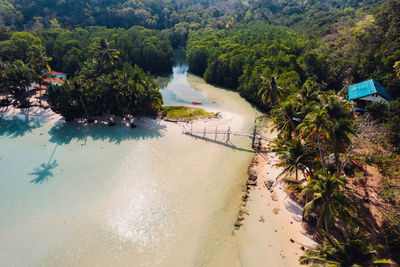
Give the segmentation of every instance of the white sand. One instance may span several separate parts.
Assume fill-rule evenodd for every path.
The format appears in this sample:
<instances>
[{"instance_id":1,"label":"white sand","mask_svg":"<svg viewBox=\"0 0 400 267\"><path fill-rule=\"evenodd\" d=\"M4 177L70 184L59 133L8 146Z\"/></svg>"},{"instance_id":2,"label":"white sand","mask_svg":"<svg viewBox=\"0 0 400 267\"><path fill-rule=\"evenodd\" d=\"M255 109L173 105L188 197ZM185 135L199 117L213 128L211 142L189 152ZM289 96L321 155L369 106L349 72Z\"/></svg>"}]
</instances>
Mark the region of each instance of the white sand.
<instances>
[{"instance_id":1,"label":"white sand","mask_svg":"<svg viewBox=\"0 0 400 267\"><path fill-rule=\"evenodd\" d=\"M316 244L305 232L301 224L302 220L302 209L296 202L289 198L285 191L282 183L276 182L276 178L279 174L281 170L277 167L272 165L278 162L274 153L262 154L258 154L255 158L257 162L255 168L258 174L257 185L250 190L249 195L249 199L246 206L248 210L249 215L244 218L243 225L237 232L236 237L242 266L299 266L298 260L299 256L303 254L301 247L314 247ZM275 181L271 189L272 193L265 186L265 181ZM268 137L275 137L269 132L267 132Z\"/></svg>"},{"instance_id":2,"label":"white sand","mask_svg":"<svg viewBox=\"0 0 400 267\"><path fill-rule=\"evenodd\" d=\"M205 119L193 120L193 130L204 130L205 127L209 130L215 130L216 126L220 130L227 130L229 126L233 132L241 129L244 123L244 118L236 114L215 109L206 108L205 110L209 112L220 112L220 118ZM11 106L0 107L0 116L10 117L15 116L27 116L31 118L39 118L44 119L50 122L56 122L62 120L63 122L63 118L61 115L57 114L50 109L45 109L38 107L23 108L23 109ZM189 127L190 123L180 122L179 123L169 122L159 119L153 119L145 117L134 118L134 122L138 127L149 128L154 127L155 123L162 126L166 126L165 131L178 134L182 133L183 125ZM102 117L93 117L94 121L94 124L108 124L108 116L104 116ZM123 120L119 117L114 117L114 122L118 125L122 125L129 126L129 120Z\"/></svg>"},{"instance_id":3,"label":"white sand","mask_svg":"<svg viewBox=\"0 0 400 267\"><path fill-rule=\"evenodd\" d=\"M237 247L238 255L240 266L298 266L298 257L303 254L300 246L311 247L317 244L306 235L301 223L301 209L298 204L291 200L283 190L283 184L274 183L272 194L265 186L264 182L270 180L274 181L280 172L279 168L273 166L277 161L274 153L256 155L257 163L256 169L258 173L257 186L250 190L247 205L249 215L244 218L243 225L232 238ZM224 130L230 127L232 131L241 130L245 122L243 117L230 112L222 111L219 119L197 120L193 122L193 129L200 130L206 128L212 130L216 127L220 130ZM50 121L59 121L63 118L49 109L44 109L37 107L32 107L28 109L20 109L9 106L0 108L0 116L11 116L21 114L33 117L45 118ZM175 134L181 134L184 122L176 123L163 121L158 119L156 124L165 126L164 131ZM155 121L147 118L141 118L134 121L137 126L146 128L154 126ZM219 110L207 109L207 111L219 112ZM116 124L120 123L120 119L116 119ZM269 131L268 136L274 137ZM104 118L99 123L104 123ZM186 125L190 128L190 122ZM294 243L289 240L294 239Z\"/></svg>"}]
</instances>

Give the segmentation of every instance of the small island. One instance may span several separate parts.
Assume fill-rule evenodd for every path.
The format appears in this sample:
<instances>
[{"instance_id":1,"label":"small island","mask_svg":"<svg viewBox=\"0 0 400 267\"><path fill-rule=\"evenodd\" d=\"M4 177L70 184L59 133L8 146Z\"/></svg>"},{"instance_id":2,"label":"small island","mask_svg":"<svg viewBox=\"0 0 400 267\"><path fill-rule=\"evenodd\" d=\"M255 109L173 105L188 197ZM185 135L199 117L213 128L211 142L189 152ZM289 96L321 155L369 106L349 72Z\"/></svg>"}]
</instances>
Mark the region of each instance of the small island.
<instances>
[{"instance_id":1,"label":"small island","mask_svg":"<svg viewBox=\"0 0 400 267\"><path fill-rule=\"evenodd\" d=\"M163 109L163 116L164 120L168 121L172 121L176 122L180 121L184 121L200 119L205 119L216 118L220 116L218 112L216 113L212 112L208 112L200 108L197 108L185 106L164 106Z\"/></svg>"}]
</instances>

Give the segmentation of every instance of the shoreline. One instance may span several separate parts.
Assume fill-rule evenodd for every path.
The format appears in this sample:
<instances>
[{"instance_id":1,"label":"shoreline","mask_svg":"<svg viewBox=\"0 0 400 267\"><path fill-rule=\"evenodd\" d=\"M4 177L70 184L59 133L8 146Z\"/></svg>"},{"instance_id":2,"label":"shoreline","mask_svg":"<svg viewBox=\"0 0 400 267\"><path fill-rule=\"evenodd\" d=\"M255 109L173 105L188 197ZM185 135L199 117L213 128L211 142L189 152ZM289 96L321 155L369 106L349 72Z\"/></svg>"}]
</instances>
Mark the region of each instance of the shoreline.
<instances>
[{"instance_id":1,"label":"shoreline","mask_svg":"<svg viewBox=\"0 0 400 267\"><path fill-rule=\"evenodd\" d=\"M130 119L112 115L96 116L90 117L94 121L89 123L84 118L71 121L68 123L77 123L83 125L90 125L118 126L130 127L131 122L140 122L152 120L155 121L173 123L177 125L181 123L189 123L198 124L201 122L205 123L214 121L219 122L230 121L234 122L234 114L229 112L224 111L222 112L216 109L208 108L201 108L203 111L216 113L218 115L208 118L198 118L189 120L187 119L171 119L167 117L159 117L153 118L146 116L137 116L139 117L129 116ZM65 122L64 118L60 115L52 111L51 108L46 108L35 106L28 108L18 108L10 105L0 107L0 118L5 117L15 117L26 116L28 117L55 123L60 121ZM112 118L112 125L109 125L109 118ZM199 108L189 105L186 107L195 108Z\"/></svg>"},{"instance_id":2,"label":"shoreline","mask_svg":"<svg viewBox=\"0 0 400 267\"><path fill-rule=\"evenodd\" d=\"M0 107L0 117L26 116L28 117L42 119L51 122L64 121L63 117L61 115L57 114L50 109L51 108L46 109L36 106L28 108L17 108L11 105L7 106Z\"/></svg>"},{"instance_id":3,"label":"shoreline","mask_svg":"<svg viewBox=\"0 0 400 267\"><path fill-rule=\"evenodd\" d=\"M306 232L302 225L302 208L295 201L290 198L284 190L285 188L283 184L275 181L281 170L275 164L279 162L274 152L270 151L269 153L262 153L256 152L248 170L249 176L248 182L256 180L255 185L250 185L244 206L241 206L238 217L242 215L240 228L235 231L235 239L238 248L240 261L242 266L300 266L298 259L304 252L305 248L315 247L317 244ZM271 133L271 122L268 122L268 126L263 129L263 133L270 138L274 138L275 134ZM267 148L270 145L263 143L263 148Z\"/></svg>"},{"instance_id":4,"label":"shoreline","mask_svg":"<svg viewBox=\"0 0 400 267\"><path fill-rule=\"evenodd\" d=\"M239 216L243 216L240 228L233 231L233 240L238 252L237 256L241 266L298 266L298 258L303 252L300 247L310 247L316 244L305 232L301 225L301 209L294 201L289 198L281 184L275 182L275 178L280 172L278 168L273 166L277 161L273 152L261 153L256 152L248 168L248 173L252 173L257 176L256 186L249 186L248 195L245 206ZM193 120L193 126L202 129L206 127L217 127L221 129L230 127L234 130L242 129L245 124L245 120L242 116L223 110L219 118ZM38 107L34 107L27 109L20 109L9 106L0 108L0 116L26 116L33 117L56 123L60 121L64 121L62 117L51 110ZM182 134L182 126L185 122L172 123L159 118L155 120L141 117L134 120L138 127L149 128L154 127L154 123L164 126L163 131L174 134ZM106 125L107 117L98 117L95 125ZM270 125L263 129L265 135L271 138L275 137L270 131ZM115 121L117 126L123 126L121 118ZM274 183L269 191L267 187L272 180ZM211 108L205 108L206 111L217 112ZM231 218L233 223L235 218Z\"/></svg>"}]
</instances>

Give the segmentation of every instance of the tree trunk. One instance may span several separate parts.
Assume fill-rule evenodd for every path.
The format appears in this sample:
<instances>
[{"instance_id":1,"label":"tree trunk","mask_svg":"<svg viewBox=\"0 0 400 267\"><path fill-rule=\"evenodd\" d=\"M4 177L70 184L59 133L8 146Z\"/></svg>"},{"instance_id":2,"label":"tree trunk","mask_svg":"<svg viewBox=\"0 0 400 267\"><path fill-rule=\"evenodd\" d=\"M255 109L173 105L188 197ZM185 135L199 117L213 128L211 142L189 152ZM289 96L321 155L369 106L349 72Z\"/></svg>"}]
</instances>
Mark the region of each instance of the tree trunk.
<instances>
[{"instance_id":1,"label":"tree trunk","mask_svg":"<svg viewBox=\"0 0 400 267\"><path fill-rule=\"evenodd\" d=\"M330 234L329 228L327 224L326 223L325 221L324 225L325 223L325 230L327 235L329 236Z\"/></svg>"},{"instance_id":2,"label":"tree trunk","mask_svg":"<svg viewBox=\"0 0 400 267\"><path fill-rule=\"evenodd\" d=\"M39 107L42 107L42 94L41 85L40 80L38 84L39 84Z\"/></svg>"},{"instance_id":3,"label":"tree trunk","mask_svg":"<svg viewBox=\"0 0 400 267\"><path fill-rule=\"evenodd\" d=\"M325 170L325 167L324 160L321 148L320 140L319 131L317 131L317 135L318 147L320 155L321 161L322 169Z\"/></svg>"},{"instance_id":4,"label":"tree trunk","mask_svg":"<svg viewBox=\"0 0 400 267\"><path fill-rule=\"evenodd\" d=\"M8 102L9 97L8 99L8 94L5 88L3 86L2 91L3 91L6 103L10 104L9 100Z\"/></svg>"},{"instance_id":5,"label":"tree trunk","mask_svg":"<svg viewBox=\"0 0 400 267\"><path fill-rule=\"evenodd\" d=\"M340 168L341 164L340 159L340 154L337 152L334 153L335 158L336 168L336 174L339 175L340 175Z\"/></svg>"},{"instance_id":6,"label":"tree trunk","mask_svg":"<svg viewBox=\"0 0 400 267\"><path fill-rule=\"evenodd\" d=\"M296 136L296 129L294 125L293 121L289 116L283 107L281 103L280 105L281 109L285 112L286 118L288 119L293 130L293 133L294 131ZM291 140L291 135L290 138Z\"/></svg>"}]
</instances>

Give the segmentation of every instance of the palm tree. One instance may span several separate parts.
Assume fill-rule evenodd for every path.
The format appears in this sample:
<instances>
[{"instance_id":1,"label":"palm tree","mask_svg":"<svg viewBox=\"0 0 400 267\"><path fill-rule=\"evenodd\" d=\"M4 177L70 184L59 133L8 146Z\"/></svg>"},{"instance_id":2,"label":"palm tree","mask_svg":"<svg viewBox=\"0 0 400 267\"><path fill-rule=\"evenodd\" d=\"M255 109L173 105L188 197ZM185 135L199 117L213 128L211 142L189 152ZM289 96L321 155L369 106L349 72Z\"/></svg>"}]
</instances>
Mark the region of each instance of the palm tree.
<instances>
[{"instance_id":1,"label":"palm tree","mask_svg":"<svg viewBox=\"0 0 400 267\"><path fill-rule=\"evenodd\" d=\"M361 266L369 266L381 264L390 265L394 263L390 260L384 259L376 259L376 253L371 244L368 236L361 234L358 227L355 227L350 233L349 238L343 238L342 242L322 231L324 238L323 245L318 247L317 249L308 249L305 251L305 255L301 256L299 260L300 264L304 265L313 264L313 266L330 266L334 267Z\"/></svg>"},{"instance_id":2,"label":"palm tree","mask_svg":"<svg viewBox=\"0 0 400 267\"><path fill-rule=\"evenodd\" d=\"M9 80L10 84L11 93L12 93L15 99L16 103L18 103L22 106L25 106L29 104L26 98L29 88L33 81L33 72L28 65L24 64L21 60L16 60L7 70L7 76Z\"/></svg>"},{"instance_id":3,"label":"palm tree","mask_svg":"<svg viewBox=\"0 0 400 267\"><path fill-rule=\"evenodd\" d=\"M294 119L297 115L299 110L297 103L296 104L297 99L289 97L289 98L280 104L279 107L277 105L272 111L272 115L274 122L274 130L278 130L280 134L285 136L289 141L292 137L292 134L296 131L296 127Z\"/></svg>"},{"instance_id":4,"label":"palm tree","mask_svg":"<svg viewBox=\"0 0 400 267\"><path fill-rule=\"evenodd\" d=\"M146 114L153 116L157 116L159 111L161 110L162 102L163 104L162 97L162 96L158 89L156 84L152 81L148 79L142 79L140 82L139 87L143 90L141 90L143 94L141 100L142 102L143 100L143 112Z\"/></svg>"},{"instance_id":5,"label":"palm tree","mask_svg":"<svg viewBox=\"0 0 400 267\"><path fill-rule=\"evenodd\" d=\"M344 118L352 118L352 114L350 110L350 105L348 101L342 99L338 96L337 96L335 92L331 91L327 92L321 92L318 96L319 101L322 105L320 107L325 109L332 120L336 120Z\"/></svg>"},{"instance_id":6,"label":"palm tree","mask_svg":"<svg viewBox=\"0 0 400 267\"><path fill-rule=\"evenodd\" d=\"M261 94L262 101L269 109L273 108L273 107L281 102L282 98L282 88L281 88L277 85L276 78L277 77L273 76L272 75L271 80L267 80L265 77L261 77L262 81L260 88L258 92L258 96L260 96Z\"/></svg>"},{"instance_id":7,"label":"palm tree","mask_svg":"<svg viewBox=\"0 0 400 267\"><path fill-rule=\"evenodd\" d=\"M300 123L297 127L301 136L307 140L311 140L312 143L315 139L317 140L318 148L320 156L322 168L325 169L324 158L322 149L321 144L321 138L329 139L332 130L333 124L329 119L327 112L323 109L314 109L311 113L307 114L302 123Z\"/></svg>"},{"instance_id":8,"label":"palm tree","mask_svg":"<svg viewBox=\"0 0 400 267\"><path fill-rule=\"evenodd\" d=\"M8 98L8 94L7 89L9 86L9 80L7 76L7 70L9 66L0 61L0 88L2 91L4 95L5 99L3 100L6 104L7 106L9 103Z\"/></svg>"},{"instance_id":9,"label":"palm tree","mask_svg":"<svg viewBox=\"0 0 400 267\"><path fill-rule=\"evenodd\" d=\"M284 145L277 149L277 155L281 161L277 165L285 167L284 168L278 177L283 175L287 176L295 173L296 180L298 180L298 170L302 171L305 177L304 173L308 168L309 172L311 169L313 154L306 146L302 144L300 138L294 138L293 140L287 141Z\"/></svg>"},{"instance_id":10,"label":"palm tree","mask_svg":"<svg viewBox=\"0 0 400 267\"><path fill-rule=\"evenodd\" d=\"M50 73L51 71L50 65L47 63L52 60L52 58L47 56L44 50L40 50L36 51L35 50L30 53L29 58L29 64L31 65L34 72L35 79L37 84L39 84L39 94L40 92L39 104L41 107L42 97L42 93L41 86L43 79L51 77Z\"/></svg>"},{"instance_id":11,"label":"palm tree","mask_svg":"<svg viewBox=\"0 0 400 267\"><path fill-rule=\"evenodd\" d=\"M312 80L308 78L301 88L296 96L297 101L295 103L297 104L300 111L299 114L302 120L309 112L312 112L313 108L318 100L318 96L320 93L319 89L315 81Z\"/></svg>"},{"instance_id":12,"label":"palm tree","mask_svg":"<svg viewBox=\"0 0 400 267\"><path fill-rule=\"evenodd\" d=\"M274 117L276 117L277 127L276 129L286 132L286 136L291 139L291 133L295 131L296 127L293 119L297 111L296 110L297 105L294 104L295 99L291 98L286 101L282 104L283 93L283 89L277 85L276 78L275 76L272 76L270 81L261 76L262 81L261 86L258 93L259 97L261 94L262 102L270 109L272 109L279 104L280 108L275 108L275 113Z\"/></svg>"},{"instance_id":13,"label":"palm tree","mask_svg":"<svg viewBox=\"0 0 400 267\"><path fill-rule=\"evenodd\" d=\"M351 126L350 121L345 119L341 119L341 120L336 121L333 128L331 138L331 143L333 150L335 158L336 167L336 171L339 176L341 169L340 153L344 152L347 148L350 143L351 143L350 134L353 134L354 132Z\"/></svg>"},{"instance_id":14,"label":"palm tree","mask_svg":"<svg viewBox=\"0 0 400 267\"><path fill-rule=\"evenodd\" d=\"M332 92L333 93L324 93L319 96L322 104L322 108L326 111L330 119L333 123L330 139L330 143L333 149L334 155L335 156L336 170L338 173L340 170L340 153L344 152L348 146L351 142L350 137L354 132L351 126L350 120L352 117L348 101L343 100L339 98L336 94Z\"/></svg>"},{"instance_id":15,"label":"palm tree","mask_svg":"<svg viewBox=\"0 0 400 267\"><path fill-rule=\"evenodd\" d=\"M305 211L304 215L306 216L311 212L318 214L318 220L317 224L320 229L325 229L326 232L329 232L329 228L333 227L337 218L347 223L354 211L354 207L349 203L345 193L350 191L344 188L347 182L344 177L335 175L331 176L325 171L320 170L315 175L310 178L308 183L303 189L301 193L302 195L307 197L311 196L314 198L304 206Z\"/></svg>"},{"instance_id":16,"label":"palm tree","mask_svg":"<svg viewBox=\"0 0 400 267\"><path fill-rule=\"evenodd\" d=\"M115 64L119 57L120 52L118 50L110 48L110 46L107 40L105 39L101 39L95 44L94 49L94 53L93 58L99 68L100 68L100 72L107 71L112 68Z\"/></svg>"}]
</instances>

